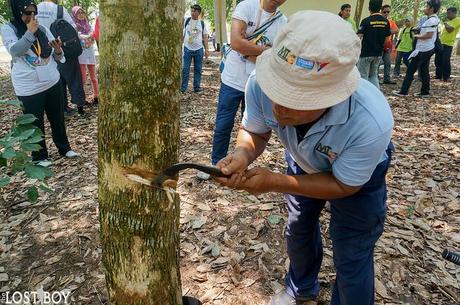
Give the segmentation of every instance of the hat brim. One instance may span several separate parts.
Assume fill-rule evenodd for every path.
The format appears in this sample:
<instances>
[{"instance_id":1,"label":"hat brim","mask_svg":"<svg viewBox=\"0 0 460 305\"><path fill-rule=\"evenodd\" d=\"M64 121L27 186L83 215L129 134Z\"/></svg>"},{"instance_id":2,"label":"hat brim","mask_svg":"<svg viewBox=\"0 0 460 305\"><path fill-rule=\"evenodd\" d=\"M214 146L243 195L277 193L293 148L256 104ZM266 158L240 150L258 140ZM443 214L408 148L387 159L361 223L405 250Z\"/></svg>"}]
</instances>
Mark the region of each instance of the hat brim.
<instances>
[{"instance_id":1,"label":"hat brim","mask_svg":"<svg viewBox=\"0 0 460 305\"><path fill-rule=\"evenodd\" d=\"M351 72L347 75L343 81L335 83L332 85L319 87L307 86L300 87L294 85L279 75L279 73L273 69L270 63L272 48L262 54L257 58L256 73L256 79L263 92L275 103L288 108L296 110L312 110L325 109L333 106L343 101L349 97L357 90L361 78L358 70L355 65Z\"/></svg>"}]
</instances>

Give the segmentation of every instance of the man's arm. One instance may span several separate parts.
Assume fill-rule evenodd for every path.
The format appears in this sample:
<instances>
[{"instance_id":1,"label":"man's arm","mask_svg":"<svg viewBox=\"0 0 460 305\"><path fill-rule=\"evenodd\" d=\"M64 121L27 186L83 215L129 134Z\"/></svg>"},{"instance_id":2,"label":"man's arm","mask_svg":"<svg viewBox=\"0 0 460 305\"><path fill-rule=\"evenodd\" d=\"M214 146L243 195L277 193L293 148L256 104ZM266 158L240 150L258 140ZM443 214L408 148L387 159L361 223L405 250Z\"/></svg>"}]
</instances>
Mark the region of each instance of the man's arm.
<instances>
[{"instance_id":1,"label":"man's arm","mask_svg":"<svg viewBox=\"0 0 460 305\"><path fill-rule=\"evenodd\" d=\"M432 38L435 32L427 32L426 34L422 35L414 35L414 38L416 38L420 40L427 40Z\"/></svg>"},{"instance_id":2,"label":"man's arm","mask_svg":"<svg viewBox=\"0 0 460 305\"><path fill-rule=\"evenodd\" d=\"M451 26L446 22L447 23L444 23L445 28L448 33L450 33L454 31L455 29L455 28Z\"/></svg>"},{"instance_id":3,"label":"man's arm","mask_svg":"<svg viewBox=\"0 0 460 305\"><path fill-rule=\"evenodd\" d=\"M233 19L231 29L231 45L232 49L241 54L245 56L257 56L261 54L266 48L252 43L247 40L245 36L246 28L247 30L247 25L243 20Z\"/></svg>"},{"instance_id":4,"label":"man's arm","mask_svg":"<svg viewBox=\"0 0 460 305\"><path fill-rule=\"evenodd\" d=\"M308 175L291 176L282 174L275 173L273 177L273 192L287 193L291 194L304 196L312 198L328 200L342 198L350 196L358 192L362 186L349 186L342 183L338 180L330 173L320 173Z\"/></svg>"}]
</instances>

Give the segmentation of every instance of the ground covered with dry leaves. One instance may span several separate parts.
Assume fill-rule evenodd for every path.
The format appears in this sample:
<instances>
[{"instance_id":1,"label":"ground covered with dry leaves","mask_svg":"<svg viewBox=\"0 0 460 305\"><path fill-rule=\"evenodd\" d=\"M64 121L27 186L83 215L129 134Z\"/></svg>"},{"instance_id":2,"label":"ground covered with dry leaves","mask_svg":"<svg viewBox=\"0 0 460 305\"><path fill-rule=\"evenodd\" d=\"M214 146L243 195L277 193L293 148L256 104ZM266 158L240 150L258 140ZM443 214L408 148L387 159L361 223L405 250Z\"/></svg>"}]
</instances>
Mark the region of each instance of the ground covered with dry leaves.
<instances>
[{"instance_id":1,"label":"ground covered with dry leaves","mask_svg":"<svg viewBox=\"0 0 460 305\"><path fill-rule=\"evenodd\" d=\"M460 183L460 79L455 77L452 84L433 83L433 98L426 100L411 97L401 98L389 97L396 123L393 139L397 149L388 176L389 189L388 214L384 235L379 241L375 251L377 304L438 304L447 305L460 304L460 268L442 260L441 253L444 248L460 251L460 207L459 203ZM55 175L48 181L55 193L45 194L35 203L26 202L24 177L17 177L9 187L0 191L0 291L32 291L42 286L47 291L63 290L72 291L72 304L107 304L107 295L101 263L97 194L97 108L91 108L85 118L72 117L67 122L68 132L73 148L83 155L77 159L69 160L61 159L47 134ZM283 236L287 215L282 196L277 194L267 194L257 197L241 192L224 189L211 182L198 182L194 172L185 172L181 177L178 190L181 198L181 269L184 294L195 296L206 304L225 305L259 305L268 300L269 296L283 287L283 278L288 264ZM219 74L215 63L208 61L205 66L203 78L204 92L200 94L185 94L181 101L181 161L209 163L209 159L219 85ZM321 291L320 304L327 304L334 279L331 242L328 237L329 212L325 208L321 219L325 257L320 275ZM257 163L278 171L284 171L283 148L275 137ZM7 69L0 69L0 98L14 98ZM6 133L17 112L2 110L0 116L0 133ZM387 96L396 86L382 87ZM416 80L413 90L421 85Z\"/></svg>"}]
</instances>

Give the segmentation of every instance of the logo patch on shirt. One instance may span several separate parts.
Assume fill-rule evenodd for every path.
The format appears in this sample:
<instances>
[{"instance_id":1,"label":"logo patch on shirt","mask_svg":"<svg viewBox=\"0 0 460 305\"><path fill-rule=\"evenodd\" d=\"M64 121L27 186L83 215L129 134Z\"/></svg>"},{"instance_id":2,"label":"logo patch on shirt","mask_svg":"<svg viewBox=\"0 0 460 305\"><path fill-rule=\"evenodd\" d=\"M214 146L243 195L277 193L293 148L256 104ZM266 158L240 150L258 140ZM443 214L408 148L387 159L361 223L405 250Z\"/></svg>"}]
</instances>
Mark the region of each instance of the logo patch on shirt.
<instances>
[{"instance_id":1,"label":"logo patch on shirt","mask_svg":"<svg viewBox=\"0 0 460 305\"><path fill-rule=\"evenodd\" d=\"M249 28L250 27L254 26L254 22L253 21L249 21L248 24Z\"/></svg>"},{"instance_id":2,"label":"logo patch on shirt","mask_svg":"<svg viewBox=\"0 0 460 305\"><path fill-rule=\"evenodd\" d=\"M331 147L326 145L324 145L321 143L319 143L316 148L316 151L320 152L320 153L325 155L332 161L336 160L338 156L339 155L335 152L333 152Z\"/></svg>"}]
</instances>

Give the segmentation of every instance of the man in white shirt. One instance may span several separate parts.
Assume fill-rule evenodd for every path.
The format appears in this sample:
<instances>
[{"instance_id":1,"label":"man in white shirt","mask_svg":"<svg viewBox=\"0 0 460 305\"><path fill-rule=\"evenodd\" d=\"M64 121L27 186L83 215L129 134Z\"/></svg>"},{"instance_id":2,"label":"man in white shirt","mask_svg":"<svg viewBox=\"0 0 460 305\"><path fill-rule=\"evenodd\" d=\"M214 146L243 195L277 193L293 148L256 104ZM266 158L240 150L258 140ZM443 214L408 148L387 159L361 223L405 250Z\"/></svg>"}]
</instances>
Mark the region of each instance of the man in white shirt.
<instances>
[{"instance_id":1,"label":"man in white shirt","mask_svg":"<svg viewBox=\"0 0 460 305\"><path fill-rule=\"evenodd\" d=\"M424 12L427 18L420 28L420 33L413 36L417 40L415 49L409 57L410 63L404 80L401 89L398 91L393 91L393 94L399 96L407 96L414 77L415 72L419 70L421 74L422 85L420 93L415 95L425 98L430 97L430 79L429 70L430 60L435 51L435 45L438 34L439 17L436 14L439 10L441 6L440 0L428 0Z\"/></svg>"},{"instance_id":2,"label":"man in white shirt","mask_svg":"<svg viewBox=\"0 0 460 305\"><path fill-rule=\"evenodd\" d=\"M232 16L231 39L231 51L227 56L221 78L221 83L213 142L212 155L211 159L213 166L227 155L228 148L236 114L241 104L244 110L244 94L246 83L251 73L255 68L255 63L257 56L267 49L270 48L280 28L286 23L286 18L278 9L286 0L246 0L239 3L236 7ZM200 172L197 178L204 179L208 179L209 175Z\"/></svg>"},{"instance_id":3,"label":"man in white shirt","mask_svg":"<svg viewBox=\"0 0 460 305\"><path fill-rule=\"evenodd\" d=\"M67 88L68 86L71 98L71 103L77 105L77 108L80 115L84 114L83 106L84 106L86 97L83 86L78 58L66 58L66 63L58 63L58 67L61 77L61 81L63 85L65 98L65 114L71 114L75 112L75 110L69 107L67 101ZM57 20L58 7L57 0L46 0L37 5L38 10L37 17L39 24L44 26L49 30L52 23ZM75 24L71 17L65 8L63 10L63 19L76 28Z\"/></svg>"},{"instance_id":4,"label":"man in white shirt","mask_svg":"<svg viewBox=\"0 0 460 305\"><path fill-rule=\"evenodd\" d=\"M204 22L199 17L202 11L201 7L197 4L191 6L191 17L187 18L184 25L184 33L183 35L184 39L183 60L182 79L181 92L186 92L188 87L190 68L192 60L194 61L194 74L193 89L195 93L201 92L201 81L203 57L204 55L207 59L209 55L208 44L208 38L209 36L207 27Z\"/></svg>"}]
</instances>

